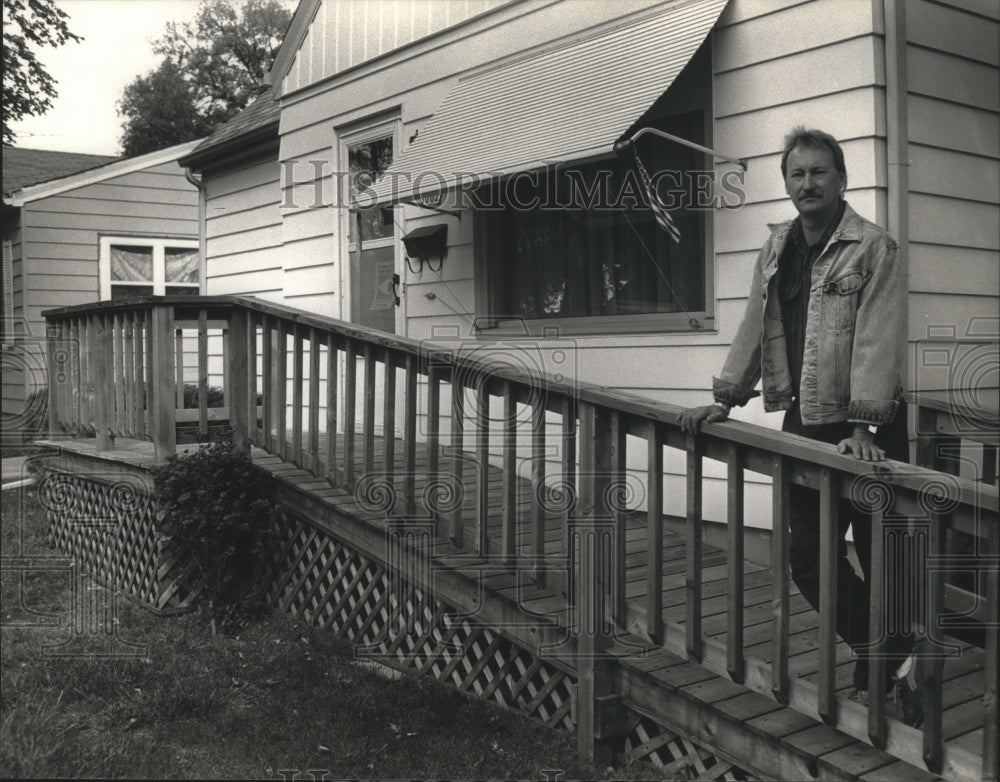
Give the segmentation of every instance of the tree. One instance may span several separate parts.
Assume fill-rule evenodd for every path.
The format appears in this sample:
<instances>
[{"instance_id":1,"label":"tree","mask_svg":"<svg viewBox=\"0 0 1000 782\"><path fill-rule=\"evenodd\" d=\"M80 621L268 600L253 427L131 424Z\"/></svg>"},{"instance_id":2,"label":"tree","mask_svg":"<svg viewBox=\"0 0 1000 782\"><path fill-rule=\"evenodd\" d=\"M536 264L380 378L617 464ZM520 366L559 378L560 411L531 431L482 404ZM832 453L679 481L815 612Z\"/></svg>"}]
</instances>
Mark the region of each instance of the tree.
<instances>
[{"instance_id":1,"label":"tree","mask_svg":"<svg viewBox=\"0 0 1000 782\"><path fill-rule=\"evenodd\" d=\"M280 0L246 0L238 8L232 0L203 0L193 21L184 23L168 22L164 35L153 43L153 51L164 58L159 68L128 84L118 105L118 113L124 117L122 143L125 155L142 154L206 135L240 111L258 94L261 80L271 66L292 15ZM158 89L167 89L172 104L167 105ZM181 90L177 81L183 82L188 91ZM167 114L174 115L169 123Z\"/></svg>"},{"instance_id":2,"label":"tree","mask_svg":"<svg viewBox=\"0 0 1000 782\"><path fill-rule=\"evenodd\" d=\"M2 135L3 144L12 144L17 138L11 126L25 117L42 115L51 107L52 101L58 94L54 80L36 56L32 47L43 46L59 47L69 41L79 42L83 39L69 31L67 23L68 15L56 7L51 0L3 0L3 90Z\"/></svg>"},{"instance_id":3,"label":"tree","mask_svg":"<svg viewBox=\"0 0 1000 782\"><path fill-rule=\"evenodd\" d=\"M210 119L198 113L193 90L175 64L165 59L158 68L143 77L138 77L124 88L123 95L118 104L119 113L128 116L122 140L122 153L128 158L208 135L215 125Z\"/></svg>"}]
</instances>

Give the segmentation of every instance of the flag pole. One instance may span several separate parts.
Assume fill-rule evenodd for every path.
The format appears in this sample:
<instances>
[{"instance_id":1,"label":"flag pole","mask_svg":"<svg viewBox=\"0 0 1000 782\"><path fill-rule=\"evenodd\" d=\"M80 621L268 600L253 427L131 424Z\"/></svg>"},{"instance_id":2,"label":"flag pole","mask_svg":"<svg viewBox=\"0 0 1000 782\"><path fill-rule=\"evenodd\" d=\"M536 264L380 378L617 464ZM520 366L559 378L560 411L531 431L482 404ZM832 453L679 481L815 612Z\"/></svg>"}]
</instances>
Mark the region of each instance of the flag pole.
<instances>
[{"instance_id":1,"label":"flag pole","mask_svg":"<svg viewBox=\"0 0 1000 782\"><path fill-rule=\"evenodd\" d=\"M644 135L651 134L713 156L719 159L739 165L745 171L749 168L746 158L738 158L720 153L711 149L652 127L643 127L629 138L619 140L614 145L613 149L616 154L621 155L627 152L634 146L634 142Z\"/></svg>"}]
</instances>

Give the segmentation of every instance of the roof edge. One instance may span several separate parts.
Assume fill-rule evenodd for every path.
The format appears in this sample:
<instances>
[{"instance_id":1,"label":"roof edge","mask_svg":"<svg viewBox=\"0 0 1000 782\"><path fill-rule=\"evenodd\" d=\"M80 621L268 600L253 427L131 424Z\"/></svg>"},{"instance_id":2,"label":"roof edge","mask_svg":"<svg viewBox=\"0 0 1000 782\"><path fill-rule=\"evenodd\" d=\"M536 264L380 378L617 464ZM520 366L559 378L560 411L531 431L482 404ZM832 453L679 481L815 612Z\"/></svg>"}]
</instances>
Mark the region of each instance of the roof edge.
<instances>
[{"instance_id":1,"label":"roof edge","mask_svg":"<svg viewBox=\"0 0 1000 782\"><path fill-rule=\"evenodd\" d=\"M306 38L311 24L323 0L300 0L271 68L263 78L263 82L274 89L275 100L282 94L281 84L284 80L296 54Z\"/></svg>"},{"instance_id":2,"label":"roof edge","mask_svg":"<svg viewBox=\"0 0 1000 782\"><path fill-rule=\"evenodd\" d=\"M256 156L270 144L277 147L280 142L278 132L281 121L277 119L273 121L233 137L203 150L195 150L177 160L180 165L191 170L202 171L217 164L223 165L237 160Z\"/></svg>"},{"instance_id":3,"label":"roof edge","mask_svg":"<svg viewBox=\"0 0 1000 782\"><path fill-rule=\"evenodd\" d=\"M16 190L10 196L3 199L5 204L15 207L20 207L30 202L62 193L68 190L100 182L113 177L119 176L178 159L189 153L205 139L201 138L143 155L112 162L74 174L40 183Z\"/></svg>"}]
</instances>

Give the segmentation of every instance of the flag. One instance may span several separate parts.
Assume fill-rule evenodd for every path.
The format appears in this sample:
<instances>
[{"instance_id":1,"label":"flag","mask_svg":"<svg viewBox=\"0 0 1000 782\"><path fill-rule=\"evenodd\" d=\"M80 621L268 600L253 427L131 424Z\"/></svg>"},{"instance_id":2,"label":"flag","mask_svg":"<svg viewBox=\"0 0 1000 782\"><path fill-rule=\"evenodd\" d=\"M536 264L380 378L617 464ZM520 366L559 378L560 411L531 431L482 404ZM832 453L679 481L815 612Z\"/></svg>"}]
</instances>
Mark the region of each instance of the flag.
<instances>
[{"instance_id":1,"label":"flag","mask_svg":"<svg viewBox=\"0 0 1000 782\"><path fill-rule=\"evenodd\" d=\"M633 154L638 171L649 202L649 206L658 224L671 238L675 243L679 243L681 235L668 210L656 192L649 175L641 161L635 146L633 145Z\"/></svg>"}]
</instances>

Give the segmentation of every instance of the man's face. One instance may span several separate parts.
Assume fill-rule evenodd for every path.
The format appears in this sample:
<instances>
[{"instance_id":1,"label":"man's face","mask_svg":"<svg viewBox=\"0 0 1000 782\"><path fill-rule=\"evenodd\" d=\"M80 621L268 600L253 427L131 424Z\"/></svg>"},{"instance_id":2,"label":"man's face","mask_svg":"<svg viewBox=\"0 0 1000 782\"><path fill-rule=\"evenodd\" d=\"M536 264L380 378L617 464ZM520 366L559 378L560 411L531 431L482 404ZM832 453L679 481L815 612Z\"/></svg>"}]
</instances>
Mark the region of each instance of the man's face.
<instances>
[{"instance_id":1,"label":"man's face","mask_svg":"<svg viewBox=\"0 0 1000 782\"><path fill-rule=\"evenodd\" d=\"M824 147L820 148L797 146L789 153L786 166L785 189L800 215L807 216L820 220L833 218L838 208L840 196L846 187L846 177L836 170L832 151Z\"/></svg>"}]
</instances>

